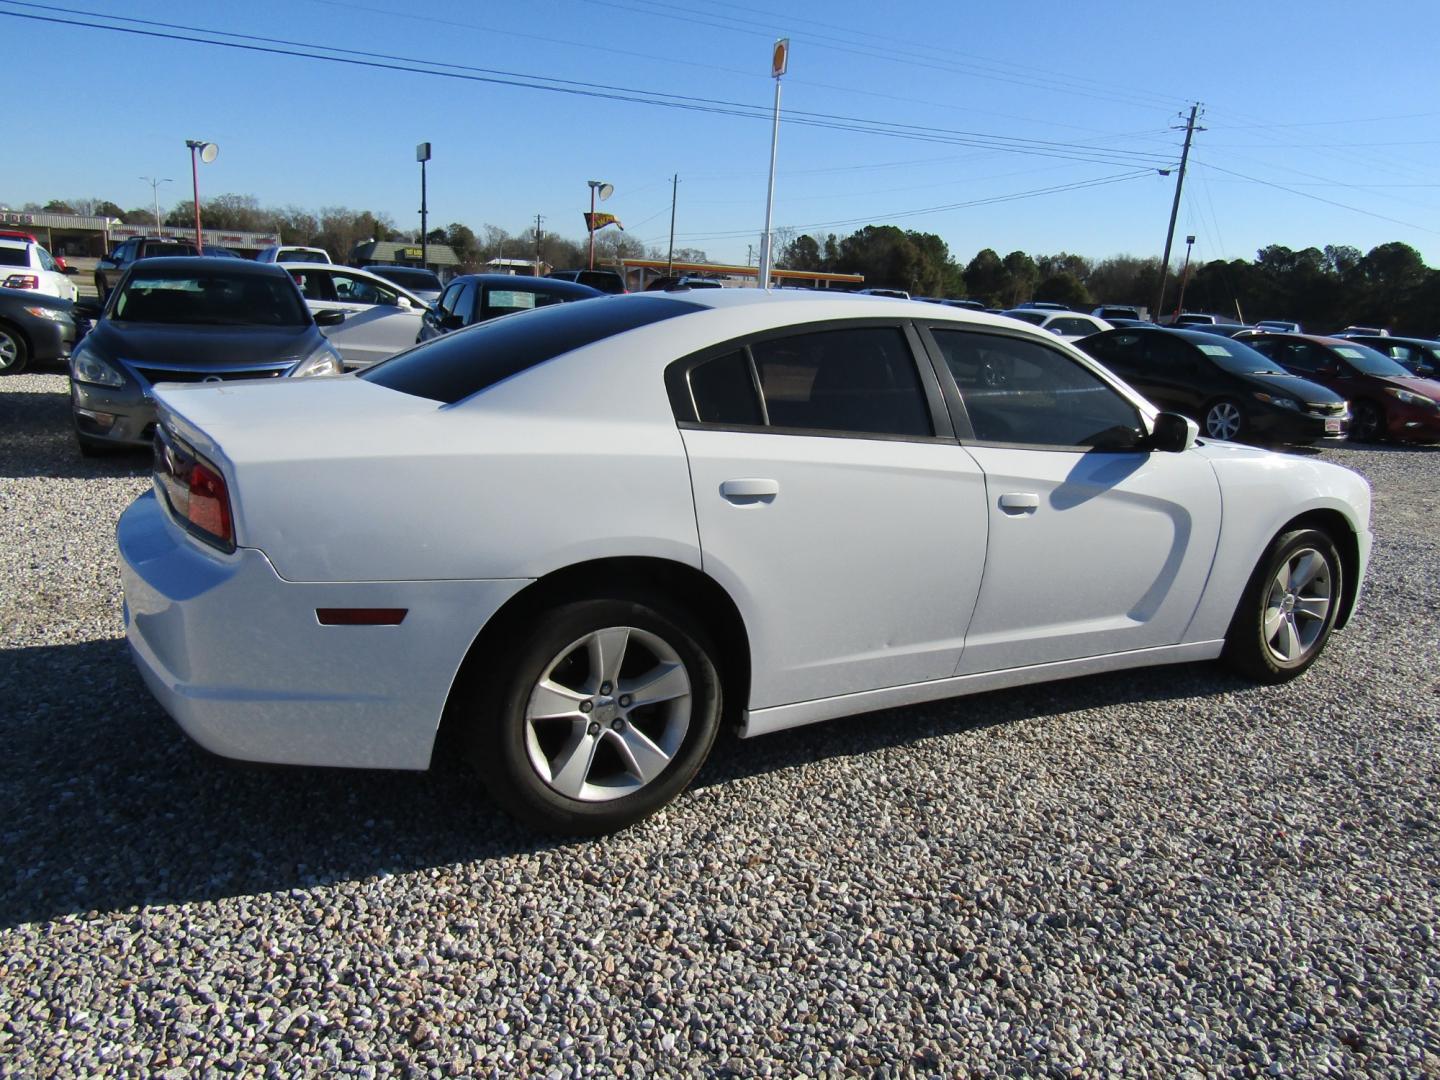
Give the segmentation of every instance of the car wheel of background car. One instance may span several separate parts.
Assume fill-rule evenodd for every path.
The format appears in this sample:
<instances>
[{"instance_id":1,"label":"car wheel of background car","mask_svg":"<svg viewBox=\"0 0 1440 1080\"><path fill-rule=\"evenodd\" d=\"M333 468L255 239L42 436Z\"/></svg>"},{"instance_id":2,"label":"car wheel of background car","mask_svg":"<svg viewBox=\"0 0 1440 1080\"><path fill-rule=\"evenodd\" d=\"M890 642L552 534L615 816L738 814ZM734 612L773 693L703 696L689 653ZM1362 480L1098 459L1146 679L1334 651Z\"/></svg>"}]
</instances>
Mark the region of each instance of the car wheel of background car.
<instances>
[{"instance_id":1,"label":"car wheel of background car","mask_svg":"<svg viewBox=\"0 0 1440 1080\"><path fill-rule=\"evenodd\" d=\"M29 351L27 342L19 332L0 324L0 374L19 374L25 370L29 361Z\"/></svg>"},{"instance_id":2,"label":"car wheel of background car","mask_svg":"<svg viewBox=\"0 0 1440 1080\"><path fill-rule=\"evenodd\" d=\"M1227 634L1224 656L1231 666L1259 682L1276 683L1292 679L1306 670L1322 652L1337 617L1342 596L1342 565L1333 541L1326 533L1309 528L1285 533L1276 540L1251 577Z\"/></svg>"},{"instance_id":3,"label":"car wheel of background car","mask_svg":"<svg viewBox=\"0 0 1440 1080\"><path fill-rule=\"evenodd\" d=\"M1243 417L1237 404L1229 399L1223 399L1211 404L1204 417L1204 426L1207 434L1212 438L1228 440L1234 440L1238 438L1243 427Z\"/></svg>"},{"instance_id":4,"label":"car wheel of background car","mask_svg":"<svg viewBox=\"0 0 1440 1080\"><path fill-rule=\"evenodd\" d=\"M543 611L511 650L479 668L495 673L493 685L482 672L467 689L473 724L468 732L471 760L495 801L533 828L571 835L596 835L620 829L656 811L685 789L710 751L720 724L721 696L719 677L706 636L682 614L652 598L584 600Z\"/></svg>"},{"instance_id":5,"label":"car wheel of background car","mask_svg":"<svg viewBox=\"0 0 1440 1080\"><path fill-rule=\"evenodd\" d=\"M99 303L102 308L105 304L108 296L108 292L105 286L103 279L97 275L95 279L95 284Z\"/></svg>"},{"instance_id":6,"label":"car wheel of background car","mask_svg":"<svg viewBox=\"0 0 1440 1080\"><path fill-rule=\"evenodd\" d=\"M1381 438L1384 427L1384 411L1378 406L1368 401L1357 401L1353 407L1353 415L1349 433L1350 440L1366 442L1376 441Z\"/></svg>"}]
</instances>

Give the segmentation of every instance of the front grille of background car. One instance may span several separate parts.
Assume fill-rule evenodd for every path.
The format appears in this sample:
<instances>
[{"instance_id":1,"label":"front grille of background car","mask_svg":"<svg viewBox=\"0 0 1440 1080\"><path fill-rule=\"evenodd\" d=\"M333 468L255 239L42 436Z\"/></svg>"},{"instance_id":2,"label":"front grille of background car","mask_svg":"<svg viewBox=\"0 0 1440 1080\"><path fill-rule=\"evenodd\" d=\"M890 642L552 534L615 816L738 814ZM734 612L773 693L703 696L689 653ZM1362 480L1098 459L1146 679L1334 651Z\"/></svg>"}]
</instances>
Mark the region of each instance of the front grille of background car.
<instances>
[{"instance_id":1,"label":"front grille of background car","mask_svg":"<svg viewBox=\"0 0 1440 1080\"><path fill-rule=\"evenodd\" d=\"M1307 403L1307 410L1313 414L1324 416L1338 416L1343 415L1345 411L1345 407L1344 403Z\"/></svg>"},{"instance_id":2,"label":"front grille of background car","mask_svg":"<svg viewBox=\"0 0 1440 1080\"><path fill-rule=\"evenodd\" d=\"M210 369L188 370L172 370L134 365L135 372L148 383L177 382L229 381L242 379L273 378L283 376L290 364L282 367L244 370L222 370Z\"/></svg>"}]
</instances>

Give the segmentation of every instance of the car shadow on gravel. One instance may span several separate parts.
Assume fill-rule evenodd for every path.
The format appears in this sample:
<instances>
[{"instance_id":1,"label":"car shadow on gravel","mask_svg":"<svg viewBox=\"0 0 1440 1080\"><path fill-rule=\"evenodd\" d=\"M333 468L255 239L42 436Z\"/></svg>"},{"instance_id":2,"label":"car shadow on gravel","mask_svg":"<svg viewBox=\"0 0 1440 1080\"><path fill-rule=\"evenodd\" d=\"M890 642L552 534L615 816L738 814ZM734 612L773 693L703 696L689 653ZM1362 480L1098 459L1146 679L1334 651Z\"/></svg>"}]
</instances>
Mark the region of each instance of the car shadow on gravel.
<instances>
[{"instance_id":1,"label":"car shadow on gravel","mask_svg":"<svg viewBox=\"0 0 1440 1080\"><path fill-rule=\"evenodd\" d=\"M0 384L0 436L0 478L50 477L57 478L87 478L142 475L150 469L150 453L142 448L96 458L83 458L79 452L73 431L68 392L12 391Z\"/></svg>"},{"instance_id":2,"label":"car shadow on gravel","mask_svg":"<svg viewBox=\"0 0 1440 1080\"><path fill-rule=\"evenodd\" d=\"M0 773L0 926L99 912L292 889L546 850L567 843L529 833L490 805L467 772L451 765L426 773L249 766L213 757L196 748L154 702L135 671L122 639L0 651L0 737L7 751ZM946 735L1069 711L1217 693L1242 685L1213 665L1191 665L1041 685L854 717L750 740L722 736L696 785L719 785L828 758L863 754Z\"/></svg>"}]
</instances>

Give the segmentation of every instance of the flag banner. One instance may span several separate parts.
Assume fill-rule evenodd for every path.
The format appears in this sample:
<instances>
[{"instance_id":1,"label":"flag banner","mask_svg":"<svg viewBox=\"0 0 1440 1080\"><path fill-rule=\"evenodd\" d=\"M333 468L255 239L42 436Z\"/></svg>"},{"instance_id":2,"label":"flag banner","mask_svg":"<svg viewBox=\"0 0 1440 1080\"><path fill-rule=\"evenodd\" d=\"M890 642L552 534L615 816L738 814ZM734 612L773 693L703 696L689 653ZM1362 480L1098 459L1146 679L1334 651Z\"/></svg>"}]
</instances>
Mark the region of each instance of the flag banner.
<instances>
[{"instance_id":1,"label":"flag banner","mask_svg":"<svg viewBox=\"0 0 1440 1080\"><path fill-rule=\"evenodd\" d=\"M587 227L590 232L598 231L609 225L613 224L623 232L623 225L615 215L602 212L581 212L587 223Z\"/></svg>"}]
</instances>

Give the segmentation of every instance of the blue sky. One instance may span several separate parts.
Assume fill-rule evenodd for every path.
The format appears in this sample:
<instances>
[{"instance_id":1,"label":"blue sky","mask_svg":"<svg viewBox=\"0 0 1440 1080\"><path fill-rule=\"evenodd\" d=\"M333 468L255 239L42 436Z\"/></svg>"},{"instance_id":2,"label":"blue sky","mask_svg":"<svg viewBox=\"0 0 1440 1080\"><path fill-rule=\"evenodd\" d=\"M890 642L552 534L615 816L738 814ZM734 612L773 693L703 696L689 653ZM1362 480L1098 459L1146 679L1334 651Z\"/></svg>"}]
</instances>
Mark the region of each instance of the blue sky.
<instances>
[{"instance_id":1,"label":"blue sky","mask_svg":"<svg viewBox=\"0 0 1440 1080\"><path fill-rule=\"evenodd\" d=\"M1432 0L1385 0L1362 7L1325 0L1179 5L1131 2L1002 4L669 0L527 0L503 5L460 0L250 0L246 4L133 0L47 0L45 7L0 0L0 11L96 22L86 11L288 41L460 65L570 82L737 103L769 113L769 49L777 35L793 39L779 147L775 224L844 234L867 222L937 232L963 262L983 247L1039 253L1160 254L1175 181L1154 171L1179 162L1181 114L1193 100L1205 105L1176 231L1196 234L1195 258L1252 257L1258 247L1406 242L1440 265L1440 101L1433 89L1440 6ZM580 238L590 177L616 185L609 204L632 236L664 247L669 227L670 175L680 174L677 245L704 248L714 259L743 262L763 223L770 121L121 34L7 17L1 17L9 84L54 107L9 107L0 203L91 196L148 206L146 175L175 178L161 193L168 203L189 197L188 137L219 143L219 160L201 169L201 194L252 193L264 205L347 206L388 212L402 229L418 226L417 141L433 142L428 194L432 223L495 224L517 233L543 214L546 230ZM892 125L886 135L853 130L855 119Z\"/></svg>"}]
</instances>

